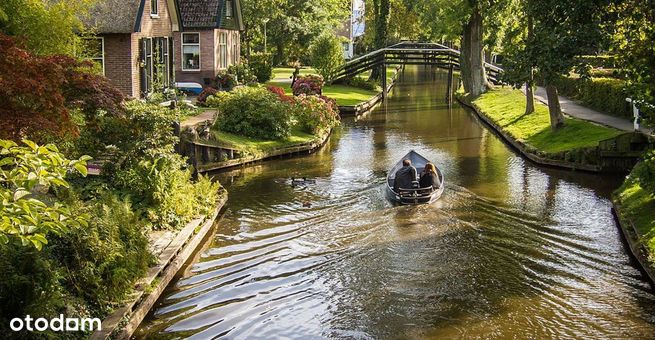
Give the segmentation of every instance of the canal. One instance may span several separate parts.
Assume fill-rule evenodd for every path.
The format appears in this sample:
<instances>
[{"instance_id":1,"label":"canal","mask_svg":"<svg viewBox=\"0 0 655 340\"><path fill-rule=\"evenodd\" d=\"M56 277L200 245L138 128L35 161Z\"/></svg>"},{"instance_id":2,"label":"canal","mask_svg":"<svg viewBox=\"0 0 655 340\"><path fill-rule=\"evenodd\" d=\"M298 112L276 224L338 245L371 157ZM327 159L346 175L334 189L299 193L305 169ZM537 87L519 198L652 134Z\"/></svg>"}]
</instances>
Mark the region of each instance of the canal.
<instances>
[{"instance_id":1,"label":"canal","mask_svg":"<svg viewBox=\"0 0 655 340\"><path fill-rule=\"evenodd\" d=\"M655 333L655 295L628 256L610 212L610 192L620 184L622 176L605 176L540 168L521 158L480 122L473 113L455 104L450 108L445 103L445 74L408 67L387 103L359 121L346 119L325 147L311 156L273 161L215 175L230 191L229 203L212 237L166 290L135 336L139 338L185 338L206 339L222 336L232 339L269 338L368 338L521 337L652 337ZM428 157L444 171L447 187L441 200L430 206L401 207L384 200L385 171L411 148ZM292 187L291 176L314 178L316 183Z\"/></svg>"}]
</instances>

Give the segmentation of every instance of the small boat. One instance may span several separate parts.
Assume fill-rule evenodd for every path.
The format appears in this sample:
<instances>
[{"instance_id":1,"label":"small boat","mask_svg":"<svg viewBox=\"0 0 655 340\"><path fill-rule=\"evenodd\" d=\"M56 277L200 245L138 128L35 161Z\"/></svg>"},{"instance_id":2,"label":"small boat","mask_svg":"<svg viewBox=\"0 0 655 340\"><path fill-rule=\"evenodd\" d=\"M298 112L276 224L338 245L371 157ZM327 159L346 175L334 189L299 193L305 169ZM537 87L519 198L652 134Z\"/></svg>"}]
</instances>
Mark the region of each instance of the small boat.
<instances>
[{"instance_id":1,"label":"small boat","mask_svg":"<svg viewBox=\"0 0 655 340\"><path fill-rule=\"evenodd\" d=\"M429 204L439 199L444 191L445 185L444 176L440 169L436 167L437 174L440 180L441 186L438 188L429 187L425 188L418 188L418 182L415 183L415 188L394 190L394 185L396 172L403 167L403 160L407 159L411 160L413 166L417 169L417 173L420 174L424 169L429 160L419 154L412 149L408 154L401 158L402 159L390 169L387 178L387 186L386 190L390 200L404 205L419 204Z\"/></svg>"}]
</instances>

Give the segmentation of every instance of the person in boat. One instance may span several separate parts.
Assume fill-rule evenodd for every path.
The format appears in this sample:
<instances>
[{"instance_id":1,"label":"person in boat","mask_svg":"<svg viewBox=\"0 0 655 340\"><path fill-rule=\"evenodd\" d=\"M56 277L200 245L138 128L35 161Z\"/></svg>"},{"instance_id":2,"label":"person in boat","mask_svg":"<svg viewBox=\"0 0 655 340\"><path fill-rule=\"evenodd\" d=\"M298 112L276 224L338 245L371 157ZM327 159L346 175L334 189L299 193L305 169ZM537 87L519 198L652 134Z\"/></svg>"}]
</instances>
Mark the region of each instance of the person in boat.
<instances>
[{"instance_id":1,"label":"person in boat","mask_svg":"<svg viewBox=\"0 0 655 340\"><path fill-rule=\"evenodd\" d=\"M438 174L437 174L435 165L431 163L427 163L421 175L419 182L419 187L422 188L429 188L427 187L439 188L441 185L440 179Z\"/></svg>"},{"instance_id":2,"label":"person in boat","mask_svg":"<svg viewBox=\"0 0 655 340\"><path fill-rule=\"evenodd\" d=\"M396 172L394 183L394 190L403 189L409 189L413 188L413 184L417 179L417 172L416 168L411 165L411 160L407 159L403 159L403 167Z\"/></svg>"}]
</instances>

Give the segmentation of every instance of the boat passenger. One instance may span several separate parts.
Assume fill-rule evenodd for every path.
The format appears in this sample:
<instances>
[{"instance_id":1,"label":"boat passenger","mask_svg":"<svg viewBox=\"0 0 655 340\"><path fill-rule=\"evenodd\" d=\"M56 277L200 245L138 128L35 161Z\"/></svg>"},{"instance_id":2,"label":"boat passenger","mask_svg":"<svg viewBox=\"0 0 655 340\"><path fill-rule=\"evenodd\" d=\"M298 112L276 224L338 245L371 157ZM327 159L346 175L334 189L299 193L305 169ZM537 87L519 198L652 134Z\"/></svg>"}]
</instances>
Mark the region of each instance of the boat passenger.
<instances>
[{"instance_id":1,"label":"boat passenger","mask_svg":"<svg viewBox=\"0 0 655 340\"><path fill-rule=\"evenodd\" d=\"M416 168L411 165L411 160L407 159L403 159L403 167L396 172L394 183L394 190L403 189L409 189L413 188L413 182L417 181L417 172Z\"/></svg>"},{"instance_id":2,"label":"boat passenger","mask_svg":"<svg viewBox=\"0 0 655 340\"><path fill-rule=\"evenodd\" d=\"M441 185L440 179L436 171L435 165L431 163L427 163L421 175L419 183L419 188L429 188L427 187L439 188Z\"/></svg>"}]
</instances>

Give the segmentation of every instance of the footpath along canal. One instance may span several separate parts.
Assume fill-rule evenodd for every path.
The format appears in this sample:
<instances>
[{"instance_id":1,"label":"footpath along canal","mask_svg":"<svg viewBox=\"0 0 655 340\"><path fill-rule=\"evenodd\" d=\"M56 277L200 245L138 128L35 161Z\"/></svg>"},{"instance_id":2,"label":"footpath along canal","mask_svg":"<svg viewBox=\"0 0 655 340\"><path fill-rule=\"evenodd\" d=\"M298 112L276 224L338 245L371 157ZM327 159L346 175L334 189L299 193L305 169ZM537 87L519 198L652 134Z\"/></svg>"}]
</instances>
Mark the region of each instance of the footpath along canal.
<instances>
[{"instance_id":1,"label":"footpath along canal","mask_svg":"<svg viewBox=\"0 0 655 340\"><path fill-rule=\"evenodd\" d=\"M215 234L166 290L135 336L139 338L181 338L208 339L223 335L230 339L267 338L403 338L458 337L604 337L651 338L655 332L655 295L629 257L611 214L610 192L621 184L621 177L540 168L521 158L480 122L473 113L455 104L450 108L444 103L446 75L408 67L386 103L361 120L346 120L322 150L310 156L272 161L215 175L230 191L229 200ZM440 201L431 206L397 207L385 200L384 185L387 169L412 148L436 162L445 172L448 187ZM316 183L292 187L291 176L314 178Z\"/></svg>"}]
</instances>

